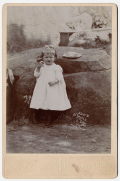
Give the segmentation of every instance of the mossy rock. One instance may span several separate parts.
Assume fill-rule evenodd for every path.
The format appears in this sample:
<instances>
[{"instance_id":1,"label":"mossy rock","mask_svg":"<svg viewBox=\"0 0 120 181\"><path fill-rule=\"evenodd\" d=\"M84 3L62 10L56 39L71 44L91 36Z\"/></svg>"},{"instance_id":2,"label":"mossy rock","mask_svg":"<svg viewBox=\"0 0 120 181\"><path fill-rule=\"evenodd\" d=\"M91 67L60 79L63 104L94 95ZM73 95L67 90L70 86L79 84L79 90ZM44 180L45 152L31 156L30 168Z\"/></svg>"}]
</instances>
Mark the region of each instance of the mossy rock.
<instances>
[{"instance_id":1,"label":"mossy rock","mask_svg":"<svg viewBox=\"0 0 120 181\"><path fill-rule=\"evenodd\" d=\"M111 74L111 70L105 70L107 71L91 72L87 72L77 73L73 75L69 75L65 76L65 79L67 87L67 91L69 99L71 103L72 107L68 112L67 114L73 115L73 113L84 112L82 113L89 114L90 116L89 122L97 124L100 123L109 123L110 125L111 119Z\"/></svg>"},{"instance_id":2,"label":"mossy rock","mask_svg":"<svg viewBox=\"0 0 120 181\"><path fill-rule=\"evenodd\" d=\"M58 59L55 63L62 66L66 83L68 96L73 107L66 113L72 117L72 113L81 111L90 115L91 119L90 120L96 123L101 123L101 120L103 120L110 123L110 119L111 95L111 84L110 86L111 79L111 75L110 71L111 67L111 61L109 55L107 55L106 51L98 49L93 49L83 50L79 48L69 47L58 47L57 49ZM19 80L15 83L16 109L16 113L20 113L20 116L28 115L29 102L28 98L32 95L36 81L33 75L36 64L36 59L40 54L42 52L42 48L35 49L26 51L12 55L8 55L8 68L12 69L14 74L20 76ZM66 59L61 56L67 51L75 51L82 54L82 57L79 59Z\"/></svg>"}]
</instances>

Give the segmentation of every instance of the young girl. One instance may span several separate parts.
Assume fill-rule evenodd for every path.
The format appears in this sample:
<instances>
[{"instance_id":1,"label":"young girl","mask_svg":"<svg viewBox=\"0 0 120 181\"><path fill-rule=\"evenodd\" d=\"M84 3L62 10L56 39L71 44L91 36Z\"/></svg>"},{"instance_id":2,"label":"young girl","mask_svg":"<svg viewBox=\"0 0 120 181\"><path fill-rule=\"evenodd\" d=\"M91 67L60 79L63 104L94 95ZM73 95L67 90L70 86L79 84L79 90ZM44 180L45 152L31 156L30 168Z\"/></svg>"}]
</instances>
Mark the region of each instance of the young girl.
<instances>
[{"instance_id":1,"label":"young girl","mask_svg":"<svg viewBox=\"0 0 120 181\"><path fill-rule=\"evenodd\" d=\"M71 108L71 105L68 99L66 91L66 85L62 74L63 70L62 70L61 66L55 64L54 62L57 57L56 52L53 46L49 45L46 45L44 49L41 56L43 61L43 63L39 63L39 66L37 66L34 72L34 75L37 79L33 94L31 101L30 108L32 108L38 110L47 110L48 114L47 122L46 125L48 125L52 122L51 121L50 117L56 113L58 114L61 113L61 112Z\"/></svg>"}]
</instances>

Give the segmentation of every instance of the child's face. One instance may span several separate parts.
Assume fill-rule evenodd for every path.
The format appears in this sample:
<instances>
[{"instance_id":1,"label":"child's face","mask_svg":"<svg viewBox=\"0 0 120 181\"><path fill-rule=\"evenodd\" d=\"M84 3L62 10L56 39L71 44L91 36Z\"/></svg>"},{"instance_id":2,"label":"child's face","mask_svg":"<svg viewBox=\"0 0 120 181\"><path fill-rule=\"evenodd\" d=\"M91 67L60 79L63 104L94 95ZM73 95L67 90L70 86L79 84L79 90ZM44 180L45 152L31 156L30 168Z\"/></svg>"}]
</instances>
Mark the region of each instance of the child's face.
<instances>
[{"instance_id":1,"label":"child's face","mask_svg":"<svg viewBox=\"0 0 120 181\"><path fill-rule=\"evenodd\" d=\"M47 65L52 65L54 62L55 58L54 54L48 53L46 54L44 54L43 59L44 63Z\"/></svg>"}]
</instances>

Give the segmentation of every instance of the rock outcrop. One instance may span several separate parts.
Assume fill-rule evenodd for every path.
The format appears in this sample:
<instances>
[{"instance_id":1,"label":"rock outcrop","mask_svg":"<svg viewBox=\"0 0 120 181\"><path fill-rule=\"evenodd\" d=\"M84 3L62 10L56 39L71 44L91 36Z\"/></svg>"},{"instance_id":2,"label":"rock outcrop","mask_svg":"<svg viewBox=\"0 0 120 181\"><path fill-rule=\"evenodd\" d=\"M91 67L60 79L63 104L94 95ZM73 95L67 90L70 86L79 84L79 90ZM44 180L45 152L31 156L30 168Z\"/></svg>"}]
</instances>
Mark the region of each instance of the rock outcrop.
<instances>
[{"instance_id":1,"label":"rock outcrop","mask_svg":"<svg viewBox=\"0 0 120 181\"><path fill-rule=\"evenodd\" d=\"M82 47L86 48L88 47L85 45L89 45L89 49L91 46L91 48L93 47L97 47L97 44L101 43L101 46L104 46L104 42L106 44L110 44L111 42L112 30L98 31L94 31L90 30L92 31L87 31L78 33L74 33L69 37L69 41L68 46L84 46Z\"/></svg>"},{"instance_id":2,"label":"rock outcrop","mask_svg":"<svg viewBox=\"0 0 120 181\"><path fill-rule=\"evenodd\" d=\"M110 80L111 74L111 70L105 70L107 71L89 72L83 72L72 75L65 76L65 80L67 85L67 88L68 96L72 105L72 109L68 111L68 114L73 115L73 113L83 112L84 113L88 114L90 117L89 122L91 123L98 124L98 123L102 124L106 123L110 123L111 117L111 78Z\"/></svg>"},{"instance_id":3,"label":"rock outcrop","mask_svg":"<svg viewBox=\"0 0 120 181\"><path fill-rule=\"evenodd\" d=\"M58 60L55 62L63 67L65 81L66 83L68 96L73 107L65 113L71 116L75 113L81 112L89 114L89 122L97 124L100 123L110 123L111 121L110 117L111 113L111 63L110 56L107 55L106 51L102 50L96 49L83 50L79 48L67 47L57 47ZM36 65L35 57L39 56L43 48L39 48L37 49L29 50L24 52L15 54L14 56L8 56L8 67L12 69L14 74L20 76L20 77L15 86L16 94L16 113L21 116L28 116L28 112L30 100L34 89L35 83L35 79L33 75L34 70ZM78 59L66 59L61 56L69 51L74 51L81 53L82 57Z\"/></svg>"},{"instance_id":4,"label":"rock outcrop","mask_svg":"<svg viewBox=\"0 0 120 181\"><path fill-rule=\"evenodd\" d=\"M72 29L77 31L82 30L91 29L92 25L92 18L88 13L85 13L81 14L81 15L74 18L72 18L70 22L67 22L68 27Z\"/></svg>"}]
</instances>

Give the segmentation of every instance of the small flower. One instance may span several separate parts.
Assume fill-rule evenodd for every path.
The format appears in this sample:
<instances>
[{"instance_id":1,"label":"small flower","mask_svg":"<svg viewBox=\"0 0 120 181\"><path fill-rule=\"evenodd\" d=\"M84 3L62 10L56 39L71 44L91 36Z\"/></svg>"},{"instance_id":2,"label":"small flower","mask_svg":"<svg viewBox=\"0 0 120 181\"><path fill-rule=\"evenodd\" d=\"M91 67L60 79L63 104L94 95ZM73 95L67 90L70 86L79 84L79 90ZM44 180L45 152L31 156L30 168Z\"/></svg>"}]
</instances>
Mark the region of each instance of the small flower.
<instances>
[{"instance_id":1,"label":"small flower","mask_svg":"<svg viewBox=\"0 0 120 181\"><path fill-rule=\"evenodd\" d=\"M74 112L73 117L76 117L76 113L75 114Z\"/></svg>"}]
</instances>

